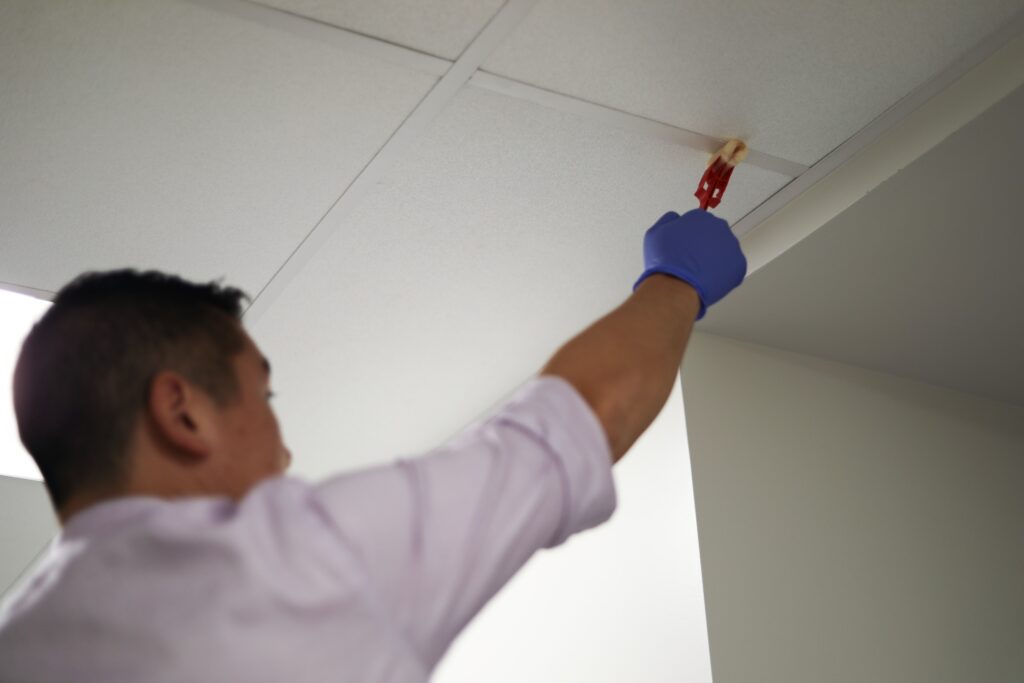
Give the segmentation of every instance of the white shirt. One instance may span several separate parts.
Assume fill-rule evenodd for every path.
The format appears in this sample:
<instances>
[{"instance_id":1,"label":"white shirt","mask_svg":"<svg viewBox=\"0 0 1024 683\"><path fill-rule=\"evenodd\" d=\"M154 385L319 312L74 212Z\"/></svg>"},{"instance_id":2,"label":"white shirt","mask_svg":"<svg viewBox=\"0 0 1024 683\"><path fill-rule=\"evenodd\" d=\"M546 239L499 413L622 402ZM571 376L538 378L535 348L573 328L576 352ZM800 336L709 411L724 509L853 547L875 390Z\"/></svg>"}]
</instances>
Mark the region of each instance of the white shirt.
<instances>
[{"instance_id":1,"label":"white shirt","mask_svg":"<svg viewBox=\"0 0 1024 683\"><path fill-rule=\"evenodd\" d=\"M480 609L539 548L557 546L570 535L609 519L616 505L608 441L594 413L566 380L543 376L527 382L503 408L422 457L332 478L315 486L290 476L265 481L237 504L225 498L163 499L133 496L97 504L72 517L33 576L0 610L0 681L17 681L268 681L294 683L301 681L425 682L454 638Z\"/></svg>"}]
</instances>

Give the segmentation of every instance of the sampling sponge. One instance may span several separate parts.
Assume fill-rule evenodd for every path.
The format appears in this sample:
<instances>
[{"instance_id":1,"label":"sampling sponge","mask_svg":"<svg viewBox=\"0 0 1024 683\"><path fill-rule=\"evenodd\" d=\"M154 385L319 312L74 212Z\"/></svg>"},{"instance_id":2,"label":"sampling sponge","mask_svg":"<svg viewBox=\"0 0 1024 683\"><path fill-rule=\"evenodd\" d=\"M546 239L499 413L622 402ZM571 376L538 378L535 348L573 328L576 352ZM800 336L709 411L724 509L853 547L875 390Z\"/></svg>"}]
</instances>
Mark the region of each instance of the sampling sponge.
<instances>
[{"instance_id":1,"label":"sampling sponge","mask_svg":"<svg viewBox=\"0 0 1024 683\"><path fill-rule=\"evenodd\" d=\"M695 195L699 199L701 209L715 208L719 205L734 168L747 156L747 147L741 140L731 139L710 159L706 170L702 177Z\"/></svg>"}]
</instances>

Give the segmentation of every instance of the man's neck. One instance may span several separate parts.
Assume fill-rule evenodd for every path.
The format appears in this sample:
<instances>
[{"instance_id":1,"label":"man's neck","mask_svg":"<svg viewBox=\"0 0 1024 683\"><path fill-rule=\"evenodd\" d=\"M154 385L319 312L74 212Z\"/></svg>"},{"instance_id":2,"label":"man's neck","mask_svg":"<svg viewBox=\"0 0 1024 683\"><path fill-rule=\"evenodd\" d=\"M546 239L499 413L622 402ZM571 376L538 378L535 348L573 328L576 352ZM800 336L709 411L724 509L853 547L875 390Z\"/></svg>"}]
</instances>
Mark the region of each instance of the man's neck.
<instances>
[{"instance_id":1,"label":"man's neck","mask_svg":"<svg viewBox=\"0 0 1024 683\"><path fill-rule=\"evenodd\" d=\"M62 527L72 517L79 512L98 503L118 497L126 494L120 493L110 493L106 494L79 494L71 497L57 510L57 514Z\"/></svg>"}]
</instances>

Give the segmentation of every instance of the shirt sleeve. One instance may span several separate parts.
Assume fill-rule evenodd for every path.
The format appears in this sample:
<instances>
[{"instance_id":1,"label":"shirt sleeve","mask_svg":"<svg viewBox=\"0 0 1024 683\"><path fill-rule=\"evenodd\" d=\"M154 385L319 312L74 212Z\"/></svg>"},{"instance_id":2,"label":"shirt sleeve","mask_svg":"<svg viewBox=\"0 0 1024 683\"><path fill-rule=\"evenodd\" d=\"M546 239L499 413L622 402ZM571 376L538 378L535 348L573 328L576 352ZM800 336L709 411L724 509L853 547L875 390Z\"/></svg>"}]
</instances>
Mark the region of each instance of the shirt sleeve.
<instances>
[{"instance_id":1,"label":"shirt sleeve","mask_svg":"<svg viewBox=\"0 0 1024 683\"><path fill-rule=\"evenodd\" d=\"M570 535L606 521L615 509L616 497L611 472L611 452L603 428L590 408L571 384L559 377L545 376L528 381L497 413L475 423L438 448L420 457L327 480L316 488L315 499L338 528L382 602L428 667L433 667L463 627L539 548L559 545Z\"/></svg>"}]
</instances>

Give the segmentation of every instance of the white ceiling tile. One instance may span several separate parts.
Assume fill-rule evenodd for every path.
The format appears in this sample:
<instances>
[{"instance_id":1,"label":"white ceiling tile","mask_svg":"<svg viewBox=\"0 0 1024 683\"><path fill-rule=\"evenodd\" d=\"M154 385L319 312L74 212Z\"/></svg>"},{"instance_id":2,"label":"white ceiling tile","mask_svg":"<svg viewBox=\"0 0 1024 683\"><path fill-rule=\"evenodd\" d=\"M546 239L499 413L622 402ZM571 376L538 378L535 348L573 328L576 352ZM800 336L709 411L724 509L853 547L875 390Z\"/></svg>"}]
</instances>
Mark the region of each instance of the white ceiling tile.
<instances>
[{"instance_id":1,"label":"white ceiling tile","mask_svg":"<svg viewBox=\"0 0 1024 683\"><path fill-rule=\"evenodd\" d=\"M327 41L315 41L193 3L151 0L34 2L30 0L0 4L0 81L4 95L0 123L0 280L53 291L84 269L121 266L156 267L202 280L221 276L257 292L433 84L436 78L338 49Z\"/></svg>"},{"instance_id":2,"label":"white ceiling tile","mask_svg":"<svg viewBox=\"0 0 1024 683\"><path fill-rule=\"evenodd\" d=\"M432 447L500 399L543 364L559 344L625 299L642 268L642 235L664 211L694 208L693 190L704 168L705 154L481 90L468 88L444 111L431 130L344 221L253 326L254 335L273 362L284 431L297 457L297 471L318 475ZM725 217L739 217L785 183L788 178L750 167L739 167L722 206Z\"/></svg>"},{"instance_id":3,"label":"white ceiling tile","mask_svg":"<svg viewBox=\"0 0 1024 683\"><path fill-rule=\"evenodd\" d=\"M447 59L455 60L503 4L503 0L258 0L260 3L432 54Z\"/></svg>"},{"instance_id":4,"label":"white ceiling tile","mask_svg":"<svg viewBox=\"0 0 1024 683\"><path fill-rule=\"evenodd\" d=\"M1024 240L1020 217L1021 176L1018 169L1024 150L1020 127L1024 117L1024 88L1020 88L945 140L756 273L733 294L711 310L699 326L714 333L892 373L1024 406L1024 314L1024 274L1020 266Z\"/></svg>"},{"instance_id":5,"label":"white ceiling tile","mask_svg":"<svg viewBox=\"0 0 1024 683\"><path fill-rule=\"evenodd\" d=\"M813 163L913 89L941 71L1024 7L1023 0L874 0L813 2L801 0L719 2L714 0L652 0L641 3L610 0L541 0L517 31L483 64L488 71L714 136L745 138L754 148L806 164Z\"/></svg>"}]
</instances>

